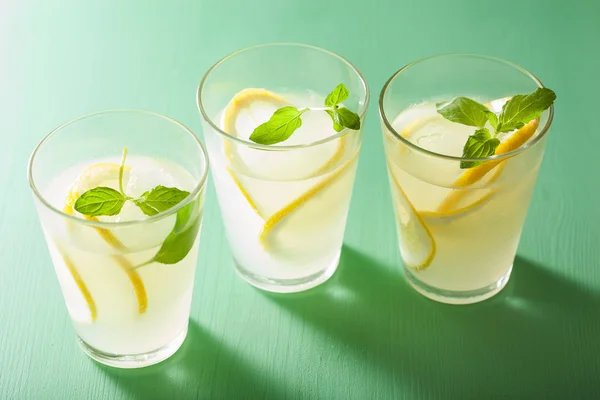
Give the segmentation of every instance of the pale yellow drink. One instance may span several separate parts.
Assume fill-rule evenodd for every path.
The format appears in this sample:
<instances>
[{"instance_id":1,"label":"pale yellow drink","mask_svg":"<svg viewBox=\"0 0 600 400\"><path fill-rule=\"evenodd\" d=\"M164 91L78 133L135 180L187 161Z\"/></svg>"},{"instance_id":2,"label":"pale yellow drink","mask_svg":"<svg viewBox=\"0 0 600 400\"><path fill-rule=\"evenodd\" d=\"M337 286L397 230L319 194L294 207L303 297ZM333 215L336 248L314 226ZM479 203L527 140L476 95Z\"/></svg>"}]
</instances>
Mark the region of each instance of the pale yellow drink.
<instances>
[{"instance_id":1,"label":"pale yellow drink","mask_svg":"<svg viewBox=\"0 0 600 400\"><path fill-rule=\"evenodd\" d=\"M437 113L435 102L425 102L404 110L391 122L394 130L417 147L404 143L384 128L386 155L395 214L397 220L399 243L407 277L416 289L436 300L453 303L468 303L485 299L493 295L503 287L509 277L524 221L542 158L544 143L538 143L524 154L491 164L485 169L460 169L459 163L442 155L460 157L468 137L473 134L474 128L449 121ZM527 143L535 138L538 121L533 121L523 130L499 136L500 140L506 142L505 147L511 144L508 140L524 139ZM487 104L493 111L499 111L503 100Z\"/></svg>"},{"instance_id":2,"label":"pale yellow drink","mask_svg":"<svg viewBox=\"0 0 600 400\"><path fill-rule=\"evenodd\" d=\"M187 331L194 277L198 254L199 235L194 236L192 247L184 258L173 264L154 262L147 263L160 251L163 244L174 228L177 217L175 213L159 220L124 228L93 227L68 220L59 221L42 218L42 224L49 250L75 330L87 349L92 348L96 356L106 354L102 362L123 367L133 367L151 364L162 359L160 355L139 361L135 356L157 352L167 343L183 340ZM58 176L43 189L43 196L52 204L63 204L63 212L81 218L86 217L74 211L70 200L95 187L102 186L118 190L119 159L102 159L74 166ZM129 196L136 197L158 185L180 188L187 191L193 190L197 181L179 165L146 157L128 157L122 184ZM149 218L129 200L118 215L94 217L96 221L125 223ZM194 204L195 213L201 214L202 204ZM118 359L119 355L129 355L116 362L110 362L110 357Z\"/></svg>"},{"instance_id":3,"label":"pale yellow drink","mask_svg":"<svg viewBox=\"0 0 600 400\"><path fill-rule=\"evenodd\" d=\"M338 134L332 127L331 118L323 111L306 113L302 117L302 126L280 146L299 146L288 151L271 151L253 148L251 144L238 142L207 134L206 142L211 159L212 171L227 236L236 266L241 275L254 285L267 290L282 292L293 292L307 289L329 278L338 265L360 146L360 133L353 133L331 140L327 139ZM249 88L237 93L216 119L220 121L220 129L246 142L255 128L269 119L275 110L286 105L318 106L323 104L324 97L310 92L302 94L282 94L260 89ZM307 146L318 141L325 141L320 145Z\"/></svg>"}]
</instances>

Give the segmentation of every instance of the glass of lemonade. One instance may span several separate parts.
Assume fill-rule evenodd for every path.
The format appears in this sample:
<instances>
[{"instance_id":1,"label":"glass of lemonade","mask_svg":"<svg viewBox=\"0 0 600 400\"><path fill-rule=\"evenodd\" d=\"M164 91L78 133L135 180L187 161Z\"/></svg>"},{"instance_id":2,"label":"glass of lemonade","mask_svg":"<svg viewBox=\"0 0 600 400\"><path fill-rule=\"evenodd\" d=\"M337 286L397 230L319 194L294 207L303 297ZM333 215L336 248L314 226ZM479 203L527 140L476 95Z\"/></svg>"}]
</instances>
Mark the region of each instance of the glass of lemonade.
<instances>
[{"instance_id":1,"label":"glass of lemonade","mask_svg":"<svg viewBox=\"0 0 600 400\"><path fill-rule=\"evenodd\" d=\"M36 147L29 162L28 176L50 254L80 345L89 356L102 363L120 368L137 368L157 363L169 357L180 347L186 336L196 267L204 196L208 165L205 150L193 132L181 124L164 116L145 111L108 111L85 116L66 123L52 132Z\"/></svg>"},{"instance_id":2,"label":"glass of lemonade","mask_svg":"<svg viewBox=\"0 0 600 400\"><path fill-rule=\"evenodd\" d=\"M205 138L211 164L211 169L236 270L250 284L267 291L287 293L309 289L327 280L337 268L344 234L362 136L358 121L364 119L369 97L367 85L359 71L343 58L326 50L306 45L281 43L256 46L239 51L222 59L207 72L199 86L197 96L198 106L204 121ZM300 110L310 107L301 117L301 124L288 139L275 143L263 144L252 141L251 134L274 115L282 106ZM355 111L357 125L352 129L332 124L333 111L325 106L331 91L345 85L346 94L339 98L341 107Z\"/></svg>"},{"instance_id":3,"label":"glass of lemonade","mask_svg":"<svg viewBox=\"0 0 600 400\"><path fill-rule=\"evenodd\" d=\"M506 284L510 275L524 222L545 148L545 138L553 118L552 91L543 87L540 81L521 67L499 59L476 55L453 54L430 57L413 63L396 72L387 82L382 90L379 103L388 173L396 219L400 251L407 279L418 292L436 301L454 304L466 304L481 301L498 293ZM547 107L529 115L519 124L514 123L531 104L542 104ZM484 142L471 138L477 131L484 134ZM537 102L527 102L539 95L551 97ZM463 97L474 100L483 106L475 106ZM485 148L491 143L498 147L494 150ZM454 104L453 115L445 114ZM515 95L533 93L530 97Z\"/></svg>"}]
</instances>

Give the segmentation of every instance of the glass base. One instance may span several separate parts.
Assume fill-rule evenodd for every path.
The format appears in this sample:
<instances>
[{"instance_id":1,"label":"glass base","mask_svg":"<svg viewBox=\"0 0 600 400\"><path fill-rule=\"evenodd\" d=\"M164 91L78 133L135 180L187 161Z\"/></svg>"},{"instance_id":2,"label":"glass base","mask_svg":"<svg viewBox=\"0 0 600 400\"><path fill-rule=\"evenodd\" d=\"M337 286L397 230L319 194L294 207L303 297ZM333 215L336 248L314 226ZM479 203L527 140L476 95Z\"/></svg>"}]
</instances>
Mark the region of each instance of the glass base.
<instances>
[{"instance_id":1,"label":"glass base","mask_svg":"<svg viewBox=\"0 0 600 400\"><path fill-rule=\"evenodd\" d=\"M314 274L304 277L292 279L272 279L262 275L258 275L251 272L244 268L238 261L234 259L235 268L238 274L248 283L262 290L277 293L293 293L305 291L315 287L327 281L335 272L338 266L340 258L340 251L330 265L324 269Z\"/></svg>"},{"instance_id":2,"label":"glass base","mask_svg":"<svg viewBox=\"0 0 600 400\"><path fill-rule=\"evenodd\" d=\"M119 368L124 368L128 369L145 367L156 364L170 357L180 348L186 337L188 329L187 323L185 328L169 343L153 351L146 353L127 355L107 353L94 348L78 337L78 342L85 353L90 357L96 361L109 366Z\"/></svg>"},{"instance_id":3,"label":"glass base","mask_svg":"<svg viewBox=\"0 0 600 400\"><path fill-rule=\"evenodd\" d=\"M483 301L492 297L501 291L506 285L510 277L512 269L512 264L506 274L496 282L492 284L479 289L467 291L456 291L440 289L429 285L421 281L406 268L404 268L404 273L408 281L415 290L426 297L435 301L450 304L460 305L476 303Z\"/></svg>"}]
</instances>

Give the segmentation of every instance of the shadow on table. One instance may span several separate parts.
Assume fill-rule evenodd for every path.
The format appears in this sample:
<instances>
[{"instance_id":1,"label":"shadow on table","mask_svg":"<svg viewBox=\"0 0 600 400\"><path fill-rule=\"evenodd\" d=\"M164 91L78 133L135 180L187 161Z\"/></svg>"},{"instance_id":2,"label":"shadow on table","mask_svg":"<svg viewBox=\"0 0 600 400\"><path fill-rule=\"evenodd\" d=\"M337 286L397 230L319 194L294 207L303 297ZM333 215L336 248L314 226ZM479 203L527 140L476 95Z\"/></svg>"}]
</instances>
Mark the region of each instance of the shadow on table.
<instances>
[{"instance_id":1,"label":"shadow on table","mask_svg":"<svg viewBox=\"0 0 600 400\"><path fill-rule=\"evenodd\" d=\"M265 381L263 375L254 374L257 369L244 360L232 349L218 340L193 321L190 321L187 338L181 348L169 359L159 364L145 368L128 370L112 368L95 363L106 375L117 383L118 389L126 394L125 398L138 399L159 399L232 398L239 397L241 389L247 398L285 398L283 392L273 382ZM120 397L114 394L114 398Z\"/></svg>"},{"instance_id":2,"label":"shadow on table","mask_svg":"<svg viewBox=\"0 0 600 400\"><path fill-rule=\"evenodd\" d=\"M502 396L544 395L548 398L594 393L600 390L600 297L596 294L590 293L548 270L521 257L517 257L510 282L502 292L488 301L468 306L452 306L433 302L416 293L403 279L399 268L383 265L345 245L339 270L326 285L301 294L284 296L271 294L267 296L328 336L344 343L335 349L349 348L364 357L364 363L374 363L404 393L419 397L466 398L487 398L492 394Z\"/></svg>"}]
</instances>

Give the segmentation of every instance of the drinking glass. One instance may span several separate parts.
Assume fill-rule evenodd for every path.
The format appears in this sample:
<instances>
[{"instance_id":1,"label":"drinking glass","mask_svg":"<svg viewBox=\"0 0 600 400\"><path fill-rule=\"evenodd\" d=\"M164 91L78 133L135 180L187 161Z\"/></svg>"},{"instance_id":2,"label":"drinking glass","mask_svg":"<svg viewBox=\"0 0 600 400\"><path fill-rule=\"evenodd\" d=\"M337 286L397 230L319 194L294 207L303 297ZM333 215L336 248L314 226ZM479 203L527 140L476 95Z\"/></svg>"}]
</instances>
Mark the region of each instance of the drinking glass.
<instances>
[{"instance_id":1,"label":"drinking glass","mask_svg":"<svg viewBox=\"0 0 600 400\"><path fill-rule=\"evenodd\" d=\"M476 128L447 121L436 110L436 102L446 102L458 96L466 96L486 105L491 111L498 112L510 96L529 93L542 86L541 82L525 69L504 60L479 55L451 54L435 56L411 63L398 71L388 80L381 92L379 103L388 173L397 224L398 239L406 277L418 292L437 301L456 304L474 303L488 298L499 292L509 279L524 222L544 152L546 136L553 118L553 107L512 135L510 139L523 139L525 144L502 154L480 159L461 158L465 140ZM461 170L461 162L483 162L479 167Z\"/></svg>"},{"instance_id":2,"label":"drinking glass","mask_svg":"<svg viewBox=\"0 0 600 400\"><path fill-rule=\"evenodd\" d=\"M54 130L40 142L31 155L28 168L28 177L49 251L75 331L82 349L92 358L104 364L124 368L137 368L157 363L169 357L180 347L186 336L196 266L204 196L208 165L204 148L192 131L176 121L152 112L123 110L96 113L75 119ZM129 196L138 198L156 186L175 187L190 193L172 208L148 216L131 201L127 201L117 216L86 217L74 211L74 201L86 191L99 186L118 188L121 152L125 146L129 151L122 174L123 191Z\"/></svg>"},{"instance_id":3,"label":"drinking glass","mask_svg":"<svg viewBox=\"0 0 600 400\"><path fill-rule=\"evenodd\" d=\"M199 86L197 94L198 106L203 119L205 138L211 165L211 170L235 267L240 276L254 286L272 292L295 292L309 289L327 280L337 268L341 250L363 131L345 129L335 133L330 116L321 110L304 114L302 128L289 139L296 142L273 145L261 145L248 140L249 131L269 119L275 109L273 104L323 107L325 97L341 82L349 89L349 98L343 102L346 107L357 112L363 122L369 99L369 92L365 81L358 70L342 57L323 49L302 44L276 43L243 49L220 60L206 73Z\"/></svg>"}]
</instances>

